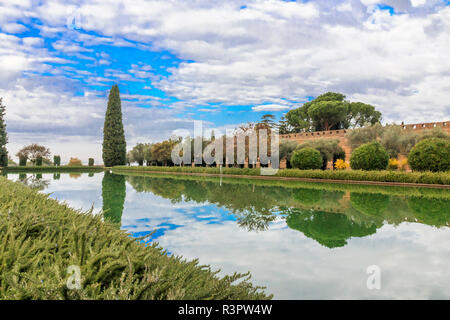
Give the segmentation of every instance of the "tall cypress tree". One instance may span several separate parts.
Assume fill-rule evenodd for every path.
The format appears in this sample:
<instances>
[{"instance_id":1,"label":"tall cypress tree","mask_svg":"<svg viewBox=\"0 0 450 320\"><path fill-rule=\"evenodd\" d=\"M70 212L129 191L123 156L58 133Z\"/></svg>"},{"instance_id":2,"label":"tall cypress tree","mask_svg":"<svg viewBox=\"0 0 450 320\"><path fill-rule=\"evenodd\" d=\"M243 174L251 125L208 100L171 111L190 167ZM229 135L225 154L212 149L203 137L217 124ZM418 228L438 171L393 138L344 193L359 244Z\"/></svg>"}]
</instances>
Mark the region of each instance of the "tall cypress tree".
<instances>
[{"instance_id":1,"label":"tall cypress tree","mask_svg":"<svg viewBox=\"0 0 450 320\"><path fill-rule=\"evenodd\" d=\"M110 90L107 107L103 132L104 136L103 145L103 161L105 166L109 167L119 165L126 165L126 144L122 119L121 101L118 86L114 85Z\"/></svg>"},{"instance_id":2,"label":"tall cypress tree","mask_svg":"<svg viewBox=\"0 0 450 320\"><path fill-rule=\"evenodd\" d=\"M2 98L0 98L0 167L7 167L8 165L8 153L6 147L7 142L8 144L8 139L6 129L6 124L4 120L5 111L5 107L2 102Z\"/></svg>"}]
</instances>

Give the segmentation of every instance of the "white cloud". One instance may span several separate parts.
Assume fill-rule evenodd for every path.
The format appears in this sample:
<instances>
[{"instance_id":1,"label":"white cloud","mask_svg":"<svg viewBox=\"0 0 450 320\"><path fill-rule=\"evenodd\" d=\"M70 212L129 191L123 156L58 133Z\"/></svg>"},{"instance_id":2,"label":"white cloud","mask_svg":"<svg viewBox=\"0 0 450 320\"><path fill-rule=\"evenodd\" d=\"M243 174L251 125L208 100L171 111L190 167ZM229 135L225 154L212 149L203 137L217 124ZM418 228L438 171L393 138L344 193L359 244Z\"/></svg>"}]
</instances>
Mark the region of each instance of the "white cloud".
<instances>
[{"instance_id":1,"label":"white cloud","mask_svg":"<svg viewBox=\"0 0 450 320\"><path fill-rule=\"evenodd\" d=\"M450 63L447 57L450 50L450 9L433 1L383 1L404 14L391 16L387 10L366 11L369 7L380 2L369 0L347 0L331 5L326 1L304 3L269 0L247 1L143 1L63 1L54 0L38 3L27 1L1 2L0 19L2 30L18 31L19 25L30 23L44 36L57 39L53 45L58 51L84 59L94 59L92 66L112 64L103 76L78 72L65 66L59 67L47 63L71 63L45 48L42 38L28 37L23 39L11 34L0 33L0 94L4 96L9 108L8 122L14 134L52 130L65 137L86 136L98 140L105 99L99 99L96 93L79 96L73 92L88 91L78 80L82 79L90 85L106 86L113 81L133 81L145 83L146 88L156 88L179 99L169 111L159 111L159 100L141 96L130 100L145 101L156 108L149 109L156 114L154 131L139 128L152 127L144 121L150 117L133 110L139 125L127 124L131 140L165 138L178 126L187 126L188 119L181 120L174 115L187 107L202 106L202 111L217 110L203 107L212 102L227 105L253 105L253 112L288 110L284 98L292 105L327 91L341 91L351 99L374 104L383 112L385 121L437 121L450 118ZM112 58L100 52L96 59L81 55L96 45L131 46L147 50L166 50L178 57L189 61L168 69L171 74L166 77L156 76L152 67L138 63L123 70L116 70ZM66 28L67 17L79 8L83 29L94 33L82 33ZM53 74L54 80L40 76L43 72ZM34 24L30 19L39 19L43 24Z\"/></svg>"},{"instance_id":2,"label":"white cloud","mask_svg":"<svg viewBox=\"0 0 450 320\"><path fill-rule=\"evenodd\" d=\"M27 29L24 25L15 23L8 23L4 25L2 25L1 29L6 32L11 33L21 33L27 30Z\"/></svg>"},{"instance_id":3,"label":"white cloud","mask_svg":"<svg viewBox=\"0 0 450 320\"><path fill-rule=\"evenodd\" d=\"M252 107L252 110L255 111L259 112L260 111L281 111L290 109L290 107L286 105L268 104L266 105L261 105Z\"/></svg>"},{"instance_id":4,"label":"white cloud","mask_svg":"<svg viewBox=\"0 0 450 320\"><path fill-rule=\"evenodd\" d=\"M420 6L426 4L427 0L411 0L412 7L413 6L415 7Z\"/></svg>"}]
</instances>

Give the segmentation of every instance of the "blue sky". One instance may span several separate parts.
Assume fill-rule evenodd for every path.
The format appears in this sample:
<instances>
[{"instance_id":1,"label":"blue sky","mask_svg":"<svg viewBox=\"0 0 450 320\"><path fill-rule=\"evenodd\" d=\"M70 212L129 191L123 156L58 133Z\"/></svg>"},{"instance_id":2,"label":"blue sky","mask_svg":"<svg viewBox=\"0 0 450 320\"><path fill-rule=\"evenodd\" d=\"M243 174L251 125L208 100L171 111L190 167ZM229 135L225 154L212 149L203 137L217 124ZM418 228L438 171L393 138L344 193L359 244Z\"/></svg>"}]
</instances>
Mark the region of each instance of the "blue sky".
<instances>
[{"instance_id":1,"label":"blue sky","mask_svg":"<svg viewBox=\"0 0 450 320\"><path fill-rule=\"evenodd\" d=\"M80 1L0 1L0 93L7 107L7 121L10 138L9 150L12 155L23 145L34 142L45 144L66 160L71 156L101 159L101 134L108 90L112 84L118 83L121 93L128 146L132 147L136 142L152 142L167 138L179 129L193 130L192 120L203 120L205 128L215 128L216 133L249 121L257 121L264 113L272 113L278 117L327 90L345 93L349 99L373 104L383 112L385 122L441 121L449 118L450 64L447 60L450 48L450 8L447 0L389 0L283 1L279 0L227 1L149 1L139 0L131 2L106 0Z\"/></svg>"}]
</instances>

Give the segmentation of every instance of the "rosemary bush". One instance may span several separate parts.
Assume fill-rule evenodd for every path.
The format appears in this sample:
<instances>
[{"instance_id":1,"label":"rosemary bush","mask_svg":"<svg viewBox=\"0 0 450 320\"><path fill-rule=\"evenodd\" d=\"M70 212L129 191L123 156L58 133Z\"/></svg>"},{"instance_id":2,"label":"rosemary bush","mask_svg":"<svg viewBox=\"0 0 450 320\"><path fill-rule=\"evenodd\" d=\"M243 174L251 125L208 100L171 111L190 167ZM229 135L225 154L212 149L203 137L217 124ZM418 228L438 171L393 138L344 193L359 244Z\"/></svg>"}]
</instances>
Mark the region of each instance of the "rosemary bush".
<instances>
[{"instance_id":1,"label":"rosemary bush","mask_svg":"<svg viewBox=\"0 0 450 320\"><path fill-rule=\"evenodd\" d=\"M76 211L61 203L22 185L0 176L0 299L265 299L272 298L263 292L261 287L255 287L249 281L249 274L235 274L221 278L207 266L200 266L197 261L187 261L179 257L170 257L156 244L147 245L132 238L112 224L103 221L101 215L94 216L89 212ZM79 266L81 273L81 289L69 289L67 283L70 276L67 272L68 266Z\"/></svg>"}]
</instances>

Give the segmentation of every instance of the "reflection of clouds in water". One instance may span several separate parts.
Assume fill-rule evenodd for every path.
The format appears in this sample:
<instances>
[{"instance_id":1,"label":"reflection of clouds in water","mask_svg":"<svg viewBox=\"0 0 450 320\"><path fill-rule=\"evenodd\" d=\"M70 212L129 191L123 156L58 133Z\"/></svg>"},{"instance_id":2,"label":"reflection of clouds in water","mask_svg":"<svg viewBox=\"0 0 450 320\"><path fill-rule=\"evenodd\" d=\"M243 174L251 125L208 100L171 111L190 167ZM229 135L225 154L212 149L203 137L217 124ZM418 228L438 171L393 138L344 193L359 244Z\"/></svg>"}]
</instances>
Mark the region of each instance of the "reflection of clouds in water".
<instances>
[{"instance_id":1,"label":"reflection of clouds in water","mask_svg":"<svg viewBox=\"0 0 450 320\"><path fill-rule=\"evenodd\" d=\"M300 232L288 228L284 219L279 216L271 223L268 232L248 232L238 226L230 214L224 215L222 210L214 206L192 202L172 204L170 200L148 193L139 193L129 190L122 220L123 227L134 233L164 229L156 240L163 247L175 255L181 255L189 259L199 258L201 264L211 264L214 269L221 269L223 274L251 271L255 285L267 286L267 292L274 293L276 298L334 299L371 298L449 298L450 294L445 283L450 277L447 266L450 262L445 244L450 241L448 230L412 223L403 223L397 226L386 225L377 230L377 234L361 238L351 238L345 247L332 250L322 246ZM366 286L367 275L366 268L373 264L380 265L382 272L382 291L369 291Z\"/></svg>"},{"instance_id":2,"label":"reflection of clouds in water","mask_svg":"<svg viewBox=\"0 0 450 320\"><path fill-rule=\"evenodd\" d=\"M42 173L42 179L49 181L48 186L40 192L51 195L49 196L67 204L74 209L79 210L88 211L94 204L94 213L99 213L102 208L102 196L101 183L103 175L102 173L96 173L93 177L89 177L87 173L82 173L81 176L76 179L70 177L68 173L60 173L60 180L53 180L53 173ZM8 174L8 179L15 181L19 180L19 174ZM26 177L33 176L29 172Z\"/></svg>"},{"instance_id":3,"label":"reflection of clouds in water","mask_svg":"<svg viewBox=\"0 0 450 320\"><path fill-rule=\"evenodd\" d=\"M387 225L378 230L377 234L363 238L350 239L347 246L331 250L306 237L302 233L286 228L282 221L270 227L266 232L250 233L238 228L234 222L228 221L221 224L209 225L202 221L196 221L189 226L168 230L164 236L158 239L160 245L176 254L182 255L188 259L199 258L201 263L210 264L217 269L222 269L222 274L251 271L254 284L268 286L267 291L275 294L275 298L281 299L288 298L322 299L383 298L389 299L404 298L450 298L450 272L447 267L450 262L449 250L442 246L450 241L448 230L436 230L430 226L415 224L403 224L395 228ZM380 265L382 272L382 291L371 291L366 288L366 268L372 264ZM412 234L416 241L410 241ZM404 233L411 235L403 238Z\"/></svg>"},{"instance_id":4,"label":"reflection of clouds in water","mask_svg":"<svg viewBox=\"0 0 450 320\"><path fill-rule=\"evenodd\" d=\"M190 225L196 221L207 219L208 222L219 221L223 220L222 215L215 206L210 205L205 208L205 204L199 204L195 202L186 202L172 203L171 200L149 193L138 193L131 188L127 188L127 195L124 210L122 217L122 228L134 233L146 232L150 232L156 229L166 229L175 228L181 226ZM201 214L207 212L208 214Z\"/></svg>"},{"instance_id":5,"label":"reflection of clouds in water","mask_svg":"<svg viewBox=\"0 0 450 320\"><path fill-rule=\"evenodd\" d=\"M127 183L127 192L122 219L122 228L140 235L159 229L155 237L162 247L175 255L181 255L188 259L199 258L201 264L210 264L215 269L221 269L223 274L252 271L254 285L267 286L267 292L275 294L276 299L328 299L343 298L378 299L450 298L450 251L448 247L450 236L449 227L437 228L417 223L404 222L397 226L386 224L369 236L349 239L346 246L333 249L326 248L313 239L307 237L301 232L289 228L284 218L278 216L270 223L267 231L249 232L238 226L235 216L226 209L218 207L207 202L201 203L180 201L176 203L150 192L138 193ZM61 174L60 180L54 181L51 174L43 174L43 179L50 180L50 186L42 192L51 193L51 197L67 202L72 208L88 210L94 202L96 211L100 211L102 206L102 174L95 174L93 178L84 173L79 179L71 179L68 174ZM366 267L376 264L381 268L381 290L369 291L366 286ZM16 180L18 176L9 179Z\"/></svg>"}]
</instances>

